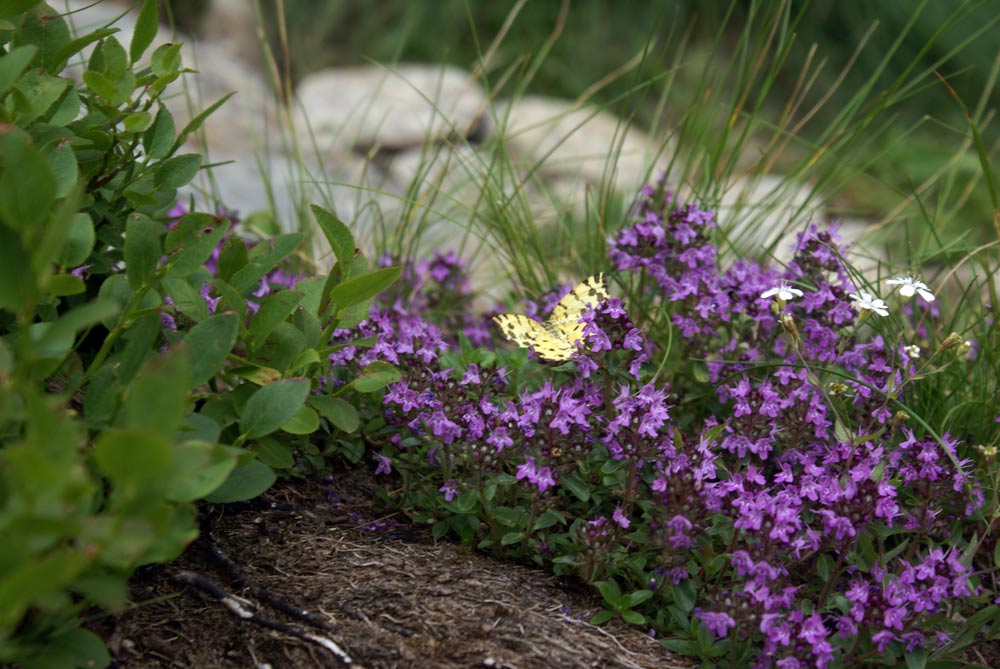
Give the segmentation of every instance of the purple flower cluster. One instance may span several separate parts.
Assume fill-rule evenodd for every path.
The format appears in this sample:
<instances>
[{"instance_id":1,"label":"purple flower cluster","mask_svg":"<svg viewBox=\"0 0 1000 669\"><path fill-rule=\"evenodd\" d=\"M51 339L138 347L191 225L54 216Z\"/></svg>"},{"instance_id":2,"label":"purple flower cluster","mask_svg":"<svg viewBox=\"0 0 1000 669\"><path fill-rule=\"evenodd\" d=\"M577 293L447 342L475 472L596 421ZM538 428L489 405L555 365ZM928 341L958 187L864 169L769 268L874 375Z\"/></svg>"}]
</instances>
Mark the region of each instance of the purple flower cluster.
<instances>
[{"instance_id":1,"label":"purple flower cluster","mask_svg":"<svg viewBox=\"0 0 1000 669\"><path fill-rule=\"evenodd\" d=\"M722 268L713 243L714 216L658 187L647 187L636 205L634 222L609 240L610 258L620 273L636 273L640 290L627 310L647 320L634 323L621 300L609 298L583 314L583 343L570 368L502 367L503 354L459 355L453 348L458 332L482 346L488 334L472 314L461 265L451 253L406 269L406 284L377 306L358 328L337 337L373 337L371 348L343 348L330 357L334 367L388 360L405 372L383 397L387 423L401 430L377 462L383 474L402 461L420 470L437 498L449 504L465 491L479 490L481 500L526 512L522 529L538 557L551 554L589 580L617 577L628 555L636 587L655 589L654 605L670 606L672 588L693 586L698 602L693 614L710 633L756 649L756 667L823 667L867 661L879 654L942 644L931 623L954 603L972 595L970 567L956 550L943 547L984 500L952 436L922 437L909 427L902 403L918 378L913 347L895 338L866 312L885 305L853 284L834 233L811 227L799 234L793 259L781 271L743 260ZM901 313L926 340L938 306L932 303ZM532 523L548 511L571 526L562 536ZM548 313L565 291L552 294L530 313ZM500 525L519 522L511 510ZM676 363L693 360L703 372ZM477 538L494 530L483 522ZM670 352L656 346L671 340Z\"/></svg>"}]
</instances>

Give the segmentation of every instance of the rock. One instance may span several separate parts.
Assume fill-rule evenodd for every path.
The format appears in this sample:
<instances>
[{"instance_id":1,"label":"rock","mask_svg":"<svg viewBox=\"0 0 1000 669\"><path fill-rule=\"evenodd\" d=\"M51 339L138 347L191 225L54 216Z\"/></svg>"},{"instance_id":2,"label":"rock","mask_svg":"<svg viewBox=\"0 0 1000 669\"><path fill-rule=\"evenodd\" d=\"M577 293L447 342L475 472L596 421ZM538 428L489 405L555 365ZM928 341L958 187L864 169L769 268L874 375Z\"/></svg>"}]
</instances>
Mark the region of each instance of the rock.
<instances>
[{"instance_id":1,"label":"rock","mask_svg":"<svg viewBox=\"0 0 1000 669\"><path fill-rule=\"evenodd\" d=\"M329 69L305 77L298 85L296 95L299 105L296 117L300 142L306 147L315 142L321 153L332 147L351 147L366 155L373 150L399 150L437 142L453 136L468 138L483 134L480 124L487 106L487 98L479 85L463 70L448 66L426 65L399 65L392 68L369 66Z\"/></svg>"},{"instance_id":2,"label":"rock","mask_svg":"<svg viewBox=\"0 0 1000 669\"><path fill-rule=\"evenodd\" d=\"M555 177L562 181L562 195L570 197L576 211L582 211L586 188L597 189L610 184L612 190L625 193L636 192L654 171L652 167L666 150L645 133L610 113L597 108L551 98L529 96L510 101L501 106L500 135L513 160L522 169L538 171L546 180ZM575 182L578 186L570 192L566 192L566 185Z\"/></svg>"}]
</instances>

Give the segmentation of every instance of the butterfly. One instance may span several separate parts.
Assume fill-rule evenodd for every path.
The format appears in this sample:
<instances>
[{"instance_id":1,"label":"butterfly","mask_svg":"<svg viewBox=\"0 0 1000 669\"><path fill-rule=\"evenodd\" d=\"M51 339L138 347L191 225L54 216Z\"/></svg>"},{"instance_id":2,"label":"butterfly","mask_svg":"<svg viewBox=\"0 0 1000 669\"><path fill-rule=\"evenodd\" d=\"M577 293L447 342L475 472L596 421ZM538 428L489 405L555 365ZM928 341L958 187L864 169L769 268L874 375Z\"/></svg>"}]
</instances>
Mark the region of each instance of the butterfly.
<instances>
[{"instance_id":1,"label":"butterfly","mask_svg":"<svg viewBox=\"0 0 1000 669\"><path fill-rule=\"evenodd\" d=\"M522 348L532 348L539 357L545 360L557 362L568 360L576 350L583 336L584 326L580 321L584 311L589 307L595 307L609 297L605 275L601 272L586 279L560 300L547 320L543 324L521 314L500 314L493 318L506 338Z\"/></svg>"}]
</instances>

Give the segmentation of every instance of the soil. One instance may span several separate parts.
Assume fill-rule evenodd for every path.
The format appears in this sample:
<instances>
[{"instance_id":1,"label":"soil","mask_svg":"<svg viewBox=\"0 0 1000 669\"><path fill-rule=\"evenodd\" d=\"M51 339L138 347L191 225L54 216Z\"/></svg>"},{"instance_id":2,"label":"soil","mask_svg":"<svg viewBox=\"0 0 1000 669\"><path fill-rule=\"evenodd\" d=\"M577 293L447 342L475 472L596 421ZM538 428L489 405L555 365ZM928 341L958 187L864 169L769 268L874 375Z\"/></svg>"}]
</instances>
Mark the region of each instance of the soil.
<instances>
[{"instance_id":1,"label":"soil","mask_svg":"<svg viewBox=\"0 0 1000 669\"><path fill-rule=\"evenodd\" d=\"M107 639L116 669L334 667L349 666L337 653L350 658L350 666L370 668L551 668L572 667L688 669L695 663L672 654L641 630L617 621L598 628L586 622L601 606L590 588L557 579L547 572L488 559L456 544L432 541L428 531L401 518L377 518L370 504L372 480L356 470L328 482L300 481L280 485L252 504L205 507L203 536L176 561L140 572L132 582L133 607L100 630ZM310 612L303 616L288 615L299 606ZM283 613L271 597L290 605Z\"/></svg>"}]
</instances>

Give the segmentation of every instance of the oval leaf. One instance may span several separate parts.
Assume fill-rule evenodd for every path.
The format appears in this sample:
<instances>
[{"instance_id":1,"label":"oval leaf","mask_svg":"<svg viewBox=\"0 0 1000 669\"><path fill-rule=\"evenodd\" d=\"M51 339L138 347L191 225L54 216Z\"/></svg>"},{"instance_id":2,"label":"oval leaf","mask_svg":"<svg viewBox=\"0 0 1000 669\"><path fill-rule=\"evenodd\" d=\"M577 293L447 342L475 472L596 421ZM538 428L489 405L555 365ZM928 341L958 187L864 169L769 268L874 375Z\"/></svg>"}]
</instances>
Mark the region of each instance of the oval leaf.
<instances>
[{"instance_id":1,"label":"oval leaf","mask_svg":"<svg viewBox=\"0 0 1000 669\"><path fill-rule=\"evenodd\" d=\"M303 405L309 392L311 385L307 379L285 379L265 386L252 395L244 407L240 420L240 428L245 438L255 439L274 432L294 416Z\"/></svg>"},{"instance_id":2,"label":"oval leaf","mask_svg":"<svg viewBox=\"0 0 1000 669\"><path fill-rule=\"evenodd\" d=\"M258 496L269 488L277 479L275 472L268 466L257 460L253 460L248 464L238 467L231 472L225 482L204 499L213 503L228 503L248 500Z\"/></svg>"},{"instance_id":3,"label":"oval leaf","mask_svg":"<svg viewBox=\"0 0 1000 669\"><path fill-rule=\"evenodd\" d=\"M232 314L218 314L207 318L193 327L183 340L189 349L191 358L191 387L196 387L208 381L219 371L236 341L239 323L236 316Z\"/></svg>"}]
</instances>

